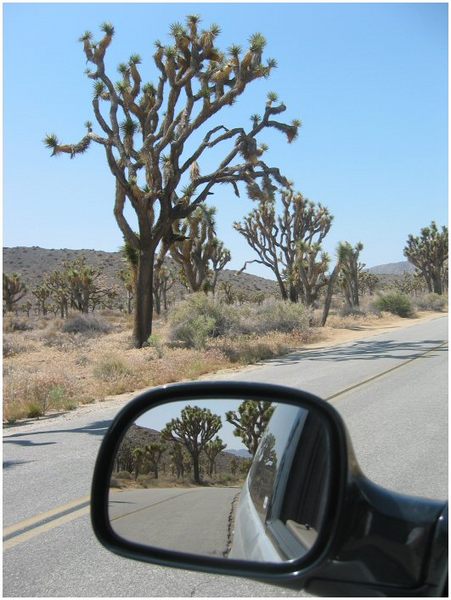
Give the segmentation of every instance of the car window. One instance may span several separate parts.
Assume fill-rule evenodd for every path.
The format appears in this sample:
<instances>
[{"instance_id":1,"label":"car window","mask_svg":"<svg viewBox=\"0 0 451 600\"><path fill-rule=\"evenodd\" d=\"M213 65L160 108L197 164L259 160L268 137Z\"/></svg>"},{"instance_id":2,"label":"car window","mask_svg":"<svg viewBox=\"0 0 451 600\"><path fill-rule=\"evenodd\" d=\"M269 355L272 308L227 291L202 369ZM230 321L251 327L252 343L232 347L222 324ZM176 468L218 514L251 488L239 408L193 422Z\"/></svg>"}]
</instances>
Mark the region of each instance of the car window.
<instances>
[{"instance_id":1,"label":"car window","mask_svg":"<svg viewBox=\"0 0 451 600\"><path fill-rule=\"evenodd\" d=\"M274 491L277 487L277 493L282 493L281 486L276 484L276 480L280 479L281 472L287 468L287 462L291 461L291 453L287 451L287 447L296 447L296 443L308 412L295 406L285 404L277 406L263 435L253 461L248 478L248 485L251 498L262 522L266 521L269 509L273 501ZM291 443L296 436L295 444Z\"/></svg>"}]
</instances>

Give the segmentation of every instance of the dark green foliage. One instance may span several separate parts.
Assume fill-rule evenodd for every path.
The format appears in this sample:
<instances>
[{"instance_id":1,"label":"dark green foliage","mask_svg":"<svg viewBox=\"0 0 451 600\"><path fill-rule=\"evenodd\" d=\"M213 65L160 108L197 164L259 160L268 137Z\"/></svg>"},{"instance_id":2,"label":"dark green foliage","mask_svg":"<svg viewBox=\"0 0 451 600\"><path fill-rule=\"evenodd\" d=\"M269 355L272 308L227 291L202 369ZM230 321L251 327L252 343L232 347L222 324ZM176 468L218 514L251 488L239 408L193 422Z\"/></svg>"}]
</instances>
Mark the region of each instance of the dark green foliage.
<instances>
[{"instance_id":1,"label":"dark green foliage","mask_svg":"<svg viewBox=\"0 0 451 600\"><path fill-rule=\"evenodd\" d=\"M383 295L375 301L374 305L378 310L388 312L406 318L413 316L414 310L410 298L403 294L396 292Z\"/></svg>"}]
</instances>

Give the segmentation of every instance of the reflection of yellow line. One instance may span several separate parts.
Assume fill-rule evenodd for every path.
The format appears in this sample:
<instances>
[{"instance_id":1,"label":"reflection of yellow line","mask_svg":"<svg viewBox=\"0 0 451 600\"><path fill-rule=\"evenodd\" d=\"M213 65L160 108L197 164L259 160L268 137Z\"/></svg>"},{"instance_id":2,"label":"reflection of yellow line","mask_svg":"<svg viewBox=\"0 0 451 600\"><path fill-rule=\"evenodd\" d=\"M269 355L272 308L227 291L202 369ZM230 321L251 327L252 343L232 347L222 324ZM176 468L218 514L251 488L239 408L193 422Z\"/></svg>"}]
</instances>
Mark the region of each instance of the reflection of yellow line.
<instances>
[{"instance_id":1,"label":"reflection of yellow line","mask_svg":"<svg viewBox=\"0 0 451 600\"><path fill-rule=\"evenodd\" d=\"M54 528L62 525L85 515L89 512L90 507L87 506L56 519L50 522L37 527L15 537L10 539L3 543L3 550L5 551L21 543L25 542Z\"/></svg>"}]
</instances>

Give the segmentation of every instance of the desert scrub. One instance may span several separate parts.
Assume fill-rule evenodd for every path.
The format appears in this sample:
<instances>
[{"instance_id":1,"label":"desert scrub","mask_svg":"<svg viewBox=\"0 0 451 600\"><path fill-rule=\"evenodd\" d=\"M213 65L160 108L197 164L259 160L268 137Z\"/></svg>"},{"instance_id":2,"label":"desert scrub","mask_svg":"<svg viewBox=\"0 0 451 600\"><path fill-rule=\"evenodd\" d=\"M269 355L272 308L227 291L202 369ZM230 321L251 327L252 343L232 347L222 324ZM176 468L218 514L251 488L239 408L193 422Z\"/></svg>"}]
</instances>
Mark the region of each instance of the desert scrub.
<instances>
[{"instance_id":1,"label":"desert scrub","mask_svg":"<svg viewBox=\"0 0 451 600\"><path fill-rule=\"evenodd\" d=\"M173 312L170 317L169 341L181 341L189 348L200 349L206 347L207 339L223 335L230 329L233 317L231 307L221 303L203 293L197 293L191 295L178 306Z\"/></svg>"},{"instance_id":2,"label":"desert scrub","mask_svg":"<svg viewBox=\"0 0 451 600\"><path fill-rule=\"evenodd\" d=\"M420 310L429 311L443 311L447 310L448 301L448 297L445 295L441 295L434 293L430 293L420 297L415 298L415 303L416 307Z\"/></svg>"},{"instance_id":3,"label":"desert scrub","mask_svg":"<svg viewBox=\"0 0 451 600\"><path fill-rule=\"evenodd\" d=\"M10 369L5 373L4 382L4 418L9 422L28 417L32 418L42 416L52 410L70 410L76 407L74 396L76 387L75 381L57 372L48 372L32 373Z\"/></svg>"},{"instance_id":4,"label":"desert scrub","mask_svg":"<svg viewBox=\"0 0 451 600\"><path fill-rule=\"evenodd\" d=\"M310 327L310 321L312 317L311 311L301 304L297 303L286 302L272 298L268 298L260 304L248 303L234 307L234 311L233 318L229 320L231 324L227 333L229 335L252 334L264 334L275 331L286 333L299 332L307 332Z\"/></svg>"},{"instance_id":5,"label":"desert scrub","mask_svg":"<svg viewBox=\"0 0 451 600\"><path fill-rule=\"evenodd\" d=\"M62 324L62 331L65 333L78 333L88 335L106 334L111 332L112 326L103 318L89 314L87 315L80 314L69 318Z\"/></svg>"},{"instance_id":6,"label":"desert scrub","mask_svg":"<svg viewBox=\"0 0 451 600\"><path fill-rule=\"evenodd\" d=\"M412 317L414 315L414 311L412 303L409 297L404 294L397 292L393 292L379 297L374 303L374 305L379 311L389 312L404 318Z\"/></svg>"},{"instance_id":7,"label":"desert scrub","mask_svg":"<svg viewBox=\"0 0 451 600\"><path fill-rule=\"evenodd\" d=\"M276 331L288 333L295 332L305 332L309 330L312 313L301 304L296 304L270 298L260 304L252 303L246 303L242 305L227 305L203 294L195 294L179 305L171 317L169 339L173 341L181 341L185 343L186 347L200 349L206 347L208 341L214 338L250 334L256 334L263 335L270 332Z\"/></svg>"}]
</instances>

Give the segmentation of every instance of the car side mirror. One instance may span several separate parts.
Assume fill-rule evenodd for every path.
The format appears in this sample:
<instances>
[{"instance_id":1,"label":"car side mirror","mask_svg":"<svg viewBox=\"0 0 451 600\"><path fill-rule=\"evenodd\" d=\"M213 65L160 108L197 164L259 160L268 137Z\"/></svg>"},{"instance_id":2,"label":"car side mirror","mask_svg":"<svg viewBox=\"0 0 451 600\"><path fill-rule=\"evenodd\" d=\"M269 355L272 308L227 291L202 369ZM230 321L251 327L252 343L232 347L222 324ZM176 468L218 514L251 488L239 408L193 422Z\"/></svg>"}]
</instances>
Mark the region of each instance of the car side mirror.
<instances>
[{"instance_id":1,"label":"car side mirror","mask_svg":"<svg viewBox=\"0 0 451 600\"><path fill-rule=\"evenodd\" d=\"M308 393L280 386L230 382L206 382L167 386L144 393L121 410L102 443L95 468L92 491L91 515L94 531L103 545L122 556L167 566L244 576L298 588L309 584L315 593L327 593L329 582L343 579L342 592L368 590L368 586L418 588L428 571L428 553L437 548L445 532L444 503L408 498L384 490L364 477L357 464L345 426L334 407ZM348 576L352 565L356 581ZM428 585L438 576L430 573Z\"/></svg>"}]
</instances>

